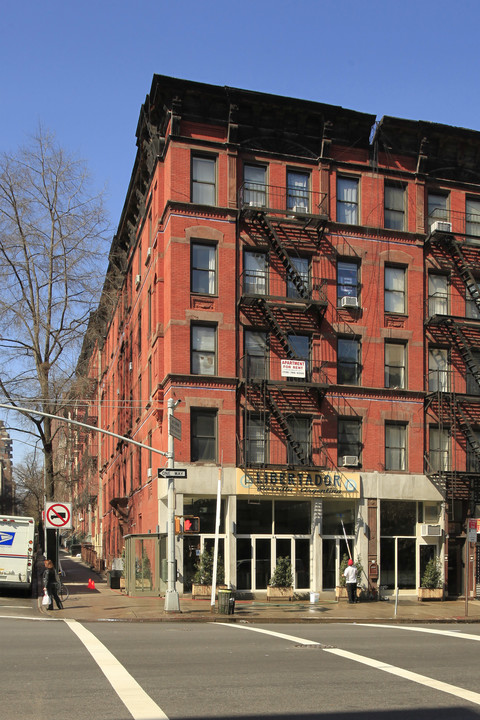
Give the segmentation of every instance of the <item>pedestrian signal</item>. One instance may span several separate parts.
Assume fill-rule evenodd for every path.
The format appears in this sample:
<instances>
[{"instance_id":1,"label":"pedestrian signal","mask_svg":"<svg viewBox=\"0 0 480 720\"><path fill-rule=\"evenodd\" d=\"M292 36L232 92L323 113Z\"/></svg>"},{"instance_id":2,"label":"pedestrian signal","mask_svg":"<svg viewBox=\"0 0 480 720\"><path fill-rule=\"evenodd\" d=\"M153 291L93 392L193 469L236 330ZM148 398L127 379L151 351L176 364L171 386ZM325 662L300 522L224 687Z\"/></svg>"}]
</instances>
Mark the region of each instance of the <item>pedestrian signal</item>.
<instances>
[{"instance_id":1,"label":"pedestrian signal","mask_svg":"<svg viewBox=\"0 0 480 720\"><path fill-rule=\"evenodd\" d=\"M198 534L200 531L200 518L192 516L184 516L183 530L185 534Z\"/></svg>"}]
</instances>

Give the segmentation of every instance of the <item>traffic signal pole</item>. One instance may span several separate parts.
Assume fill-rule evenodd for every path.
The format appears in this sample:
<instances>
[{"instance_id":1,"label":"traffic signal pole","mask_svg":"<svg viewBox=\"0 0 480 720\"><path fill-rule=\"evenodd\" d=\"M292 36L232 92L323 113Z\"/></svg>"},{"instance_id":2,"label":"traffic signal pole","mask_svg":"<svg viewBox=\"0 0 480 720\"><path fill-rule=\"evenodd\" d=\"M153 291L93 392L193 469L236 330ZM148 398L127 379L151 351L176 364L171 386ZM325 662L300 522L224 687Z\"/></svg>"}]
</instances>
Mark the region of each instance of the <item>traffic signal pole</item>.
<instances>
[{"instance_id":1,"label":"traffic signal pole","mask_svg":"<svg viewBox=\"0 0 480 720\"><path fill-rule=\"evenodd\" d=\"M165 612L179 612L180 608L178 591L176 589L175 554L175 494L174 477L168 477L167 503L168 516L167 525L167 588L165 599L164 608ZM174 468L175 463L174 458L174 437L171 431L171 419L174 415L174 410L179 401L169 398L168 401L168 441L167 468Z\"/></svg>"}]
</instances>

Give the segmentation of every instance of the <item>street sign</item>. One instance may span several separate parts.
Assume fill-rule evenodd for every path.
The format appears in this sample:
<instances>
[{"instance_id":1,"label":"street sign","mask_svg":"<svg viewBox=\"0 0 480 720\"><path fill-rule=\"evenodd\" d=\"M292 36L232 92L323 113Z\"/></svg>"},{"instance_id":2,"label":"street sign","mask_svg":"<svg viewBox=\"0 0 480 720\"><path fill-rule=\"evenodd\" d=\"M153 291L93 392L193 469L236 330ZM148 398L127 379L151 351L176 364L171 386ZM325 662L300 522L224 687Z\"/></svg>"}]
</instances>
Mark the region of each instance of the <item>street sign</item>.
<instances>
[{"instance_id":1,"label":"street sign","mask_svg":"<svg viewBox=\"0 0 480 720\"><path fill-rule=\"evenodd\" d=\"M158 477L169 478L187 478L187 469L164 468L162 469L158 469Z\"/></svg>"},{"instance_id":2,"label":"street sign","mask_svg":"<svg viewBox=\"0 0 480 720\"><path fill-rule=\"evenodd\" d=\"M72 504L68 502L63 503L55 502L47 502L45 508L45 524L47 528L54 529L72 529Z\"/></svg>"},{"instance_id":3,"label":"street sign","mask_svg":"<svg viewBox=\"0 0 480 720\"><path fill-rule=\"evenodd\" d=\"M470 519L472 518L468 519L468 528L467 526L468 534L467 541L469 542L476 543L477 539L477 520L475 519Z\"/></svg>"},{"instance_id":4,"label":"street sign","mask_svg":"<svg viewBox=\"0 0 480 720\"><path fill-rule=\"evenodd\" d=\"M169 425L168 429L169 435L172 435L175 439L181 440L181 433L182 429L181 425L181 421L176 418L171 414L169 417Z\"/></svg>"}]
</instances>

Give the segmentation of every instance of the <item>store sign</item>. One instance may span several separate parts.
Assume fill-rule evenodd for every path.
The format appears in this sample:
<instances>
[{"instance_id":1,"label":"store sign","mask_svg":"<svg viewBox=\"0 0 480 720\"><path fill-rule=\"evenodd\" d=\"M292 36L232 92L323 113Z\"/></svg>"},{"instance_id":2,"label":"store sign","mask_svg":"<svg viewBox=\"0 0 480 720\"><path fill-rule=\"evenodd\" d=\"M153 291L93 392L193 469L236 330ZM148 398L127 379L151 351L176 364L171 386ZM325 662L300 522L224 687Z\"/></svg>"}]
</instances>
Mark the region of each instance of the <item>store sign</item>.
<instances>
[{"instance_id":1,"label":"store sign","mask_svg":"<svg viewBox=\"0 0 480 720\"><path fill-rule=\"evenodd\" d=\"M289 359L281 359L281 377L290 377L305 378L305 361L300 361Z\"/></svg>"},{"instance_id":2,"label":"store sign","mask_svg":"<svg viewBox=\"0 0 480 720\"><path fill-rule=\"evenodd\" d=\"M309 469L300 471L252 469L242 470L237 467L237 495L244 495L290 496L313 497L325 497L360 498L360 473L345 473L341 471L320 471L316 469Z\"/></svg>"}]
</instances>

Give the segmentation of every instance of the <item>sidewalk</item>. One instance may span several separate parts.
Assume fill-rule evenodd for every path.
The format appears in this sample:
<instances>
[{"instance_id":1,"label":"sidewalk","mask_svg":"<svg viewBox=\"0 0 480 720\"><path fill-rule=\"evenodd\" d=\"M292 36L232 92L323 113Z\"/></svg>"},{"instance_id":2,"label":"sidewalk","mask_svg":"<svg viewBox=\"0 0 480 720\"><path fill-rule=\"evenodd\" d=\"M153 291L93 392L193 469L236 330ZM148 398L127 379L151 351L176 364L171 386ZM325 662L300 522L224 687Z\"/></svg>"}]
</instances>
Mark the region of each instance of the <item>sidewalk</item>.
<instances>
[{"instance_id":1,"label":"sidewalk","mask_svg":"<svg viewBox=\"0 0 480 720\"><path fill-rule=\"evenodd\" d=\"M142 622L204 622L287 623L349 622L386 623L480 622L480 600L470 600L468 604L468 616L465 618L465 600L420 602L415 598L399 599L396 616L394 600L375 602L366 602L350 605L345 601L322 601L314 604L304 601L270 603L250 600L236 601L234 615L225 615L211 610L210 600L193 600L189 597L180 597L180 612L164 612L164 597L129 597L121 591L109 588L105 578L93 571L78 558L74 558L62 553L61 564L66 573L65 583L71 593L63 611L48 612L40 608L39 612L55 619L69 618L84 622L109 621ZM89 578L94 581L95 589L88 589Z\"/></svg>"}]
</instances>

